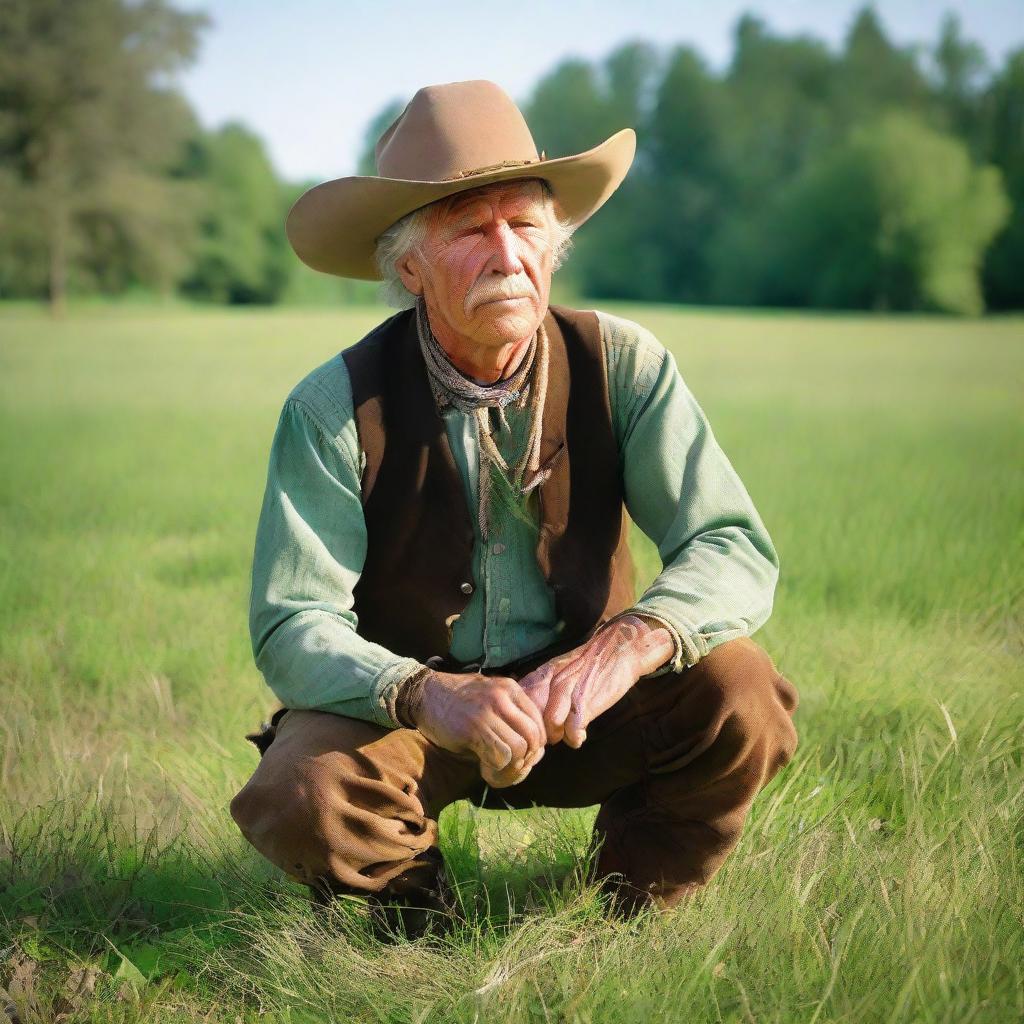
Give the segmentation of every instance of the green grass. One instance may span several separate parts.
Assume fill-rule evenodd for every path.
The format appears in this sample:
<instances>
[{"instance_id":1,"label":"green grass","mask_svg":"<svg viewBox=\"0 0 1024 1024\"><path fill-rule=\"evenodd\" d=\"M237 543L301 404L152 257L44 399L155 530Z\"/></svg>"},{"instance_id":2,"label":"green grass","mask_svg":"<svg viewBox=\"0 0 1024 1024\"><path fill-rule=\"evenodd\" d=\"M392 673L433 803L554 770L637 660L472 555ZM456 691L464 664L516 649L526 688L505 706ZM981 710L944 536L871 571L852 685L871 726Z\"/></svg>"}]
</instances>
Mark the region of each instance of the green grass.
<instances>
[{"instance_id":1,"label":"green grass","mask_svg":"<svg viewBox=\"0 0 1024 1024\"><path fill-rule=\"evenodd\" d=\"M800 691L798 756L758 798L740 846L709 888L669 917L629 927L607 923L579 873L593 812L480 812L459 804L442 817L444 842L470 922L446 944L375 945L355 904L344 904L328 927L312 918L302 893L248 847L227 815L227 803L255 766L256 752L242 737L274 703L251 663L246 630L247 574L269 443L283 397L301 375L384 317L384 311L81 310L59 325L25 307L0 312L0 974L26 1021L766 1021L1011 1021L1024 1015L1022 840L1022 548L1024 544L1024 321L746 315L607 305L650 326L669 347L765 519L783 561L774 615L756 636ZM637 544L648 576L656 570L649 544Z\"/></svg>"}]
</instances>

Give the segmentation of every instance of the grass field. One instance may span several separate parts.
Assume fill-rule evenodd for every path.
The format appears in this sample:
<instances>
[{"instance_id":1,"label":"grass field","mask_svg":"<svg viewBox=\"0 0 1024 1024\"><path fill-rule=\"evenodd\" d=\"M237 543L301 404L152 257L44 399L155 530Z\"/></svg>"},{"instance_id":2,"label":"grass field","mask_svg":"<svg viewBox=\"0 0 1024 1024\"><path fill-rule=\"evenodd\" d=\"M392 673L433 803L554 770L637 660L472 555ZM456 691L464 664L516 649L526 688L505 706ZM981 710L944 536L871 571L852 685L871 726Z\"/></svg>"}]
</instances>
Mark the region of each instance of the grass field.
<instances>
[{"instance_id":1,"label":"grass field","mask_svg":"<svg viewBox=\"0 0 1024 1024\"><path fill-rule=\"evenodd\" d=\"M753 316L606 305L651 327L668 346L754 499L779 549L783 568L773 616L756 637L800 691L798 756L759 797L739 848L709 888L669 917L628 927L603 922L597 897L577 880L593 812L479 812L458 804L442 817L444 842L470 921L445 944L375 945L355 904L343 904L327 927L312 918L303 895L247 846L227 814L227 802L256 765L256 751L242 738L274 703L251 663L246 626L249 560L269 444L283 396L304 372L384 318L383 310L281 312L86 310L57 325L31 309L0 310L0 979L24 1021L809 1021L1011 1022L1024 1016L1023 594L1024 590L1024 320ZM647 544L637 544L649 577L656 569ZM547 870L549 885L527 882Z\"/></svg>"}]
</instances>

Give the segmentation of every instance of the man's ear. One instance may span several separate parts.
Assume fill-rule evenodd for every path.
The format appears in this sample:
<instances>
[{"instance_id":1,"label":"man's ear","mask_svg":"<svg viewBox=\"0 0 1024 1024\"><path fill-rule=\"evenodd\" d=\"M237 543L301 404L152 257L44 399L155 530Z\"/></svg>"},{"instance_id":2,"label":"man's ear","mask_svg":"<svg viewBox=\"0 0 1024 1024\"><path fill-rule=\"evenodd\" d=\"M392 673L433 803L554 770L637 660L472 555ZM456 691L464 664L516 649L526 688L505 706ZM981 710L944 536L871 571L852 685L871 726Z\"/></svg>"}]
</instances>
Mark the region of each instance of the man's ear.
<instances>
[{"instance_id":1,"label":"man's ear","mask_svg":"<svg viewBox=\"0 0 1024 1024\"><path fill-rule=\"evenodd\" d=\"M407 253L395 262L395 268L402 282L408 291L417 296L423 294L423 283L415 257L411 253Z\"/></svg>"}]
</instances>

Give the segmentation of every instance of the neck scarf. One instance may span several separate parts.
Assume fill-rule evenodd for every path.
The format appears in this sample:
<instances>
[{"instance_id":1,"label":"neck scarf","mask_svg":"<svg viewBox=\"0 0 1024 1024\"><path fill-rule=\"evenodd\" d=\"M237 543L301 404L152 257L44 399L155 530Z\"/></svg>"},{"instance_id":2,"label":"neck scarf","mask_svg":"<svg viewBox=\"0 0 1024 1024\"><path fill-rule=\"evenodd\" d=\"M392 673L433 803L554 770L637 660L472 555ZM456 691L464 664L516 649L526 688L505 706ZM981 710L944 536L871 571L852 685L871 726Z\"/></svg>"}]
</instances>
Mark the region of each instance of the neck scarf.
<instances>
[{"instance_id":1,"label":"neck scarf","mask_svg":"<svg viewBox=\"0 0 1024 1024\"><path fill-rule=\"evenodd\" d=\"M501 471L518 494L525 494L543 480L538 474L543 410L547 387L548 359L548 338L543 323L539 325L524 356L513 373L488 385L478 384L455 367L431 330L423 297L418 296L416 306L417 331L433 394L439 410L450 405L473 415L477 419L479 437L478 518L481 537L489 537L489 514L492 466ZM494 442L488 408L495 407L504 426L509 428L503 409L512 403L518 408L529 408L529 428L524 452L511 470ZM532 479L524 486L528 471Z\"/></svg>"}]
</instances>

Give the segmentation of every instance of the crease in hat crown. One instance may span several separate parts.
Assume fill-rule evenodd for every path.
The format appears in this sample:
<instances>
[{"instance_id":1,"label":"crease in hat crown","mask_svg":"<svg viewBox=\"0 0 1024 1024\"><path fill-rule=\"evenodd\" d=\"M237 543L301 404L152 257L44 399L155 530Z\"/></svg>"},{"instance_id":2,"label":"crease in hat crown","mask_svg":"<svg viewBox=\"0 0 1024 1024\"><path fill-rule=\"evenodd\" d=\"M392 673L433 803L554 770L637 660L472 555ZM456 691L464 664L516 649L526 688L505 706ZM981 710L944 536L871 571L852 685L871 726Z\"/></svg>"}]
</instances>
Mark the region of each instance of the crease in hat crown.
<instances>
[{"instance_id":1,"label":"crease in hat crown","mask_svg":"<svg viewBox=\"0 0 1024 1024\"><path fill-rule=\"evenodd\" d=\"M627 126L585 152L550 158L537 147L524 116L510 96L495 82L478 79L421 87L378 139L375 148L376 174L340 177L312 186L296 199L286 217L286 235L296 255L312 269L344 277L368 280L381 279L375 260L376 239L390 226L411 211L453 194L494 182L531 177L543 178L551 187L563 216L577 228L602 206L623 180L635 156L636 134Z\"/></svg>"},{"instance_id":2,"label":"crease in hat crown","mask_svg":"<svg viewBox=\"0 0 1024 1024\"><path fill-rule=\"evenodd\" d=\"M525 166L542 159L523 115L509 95L495 83L483 79L421 87L374 147L378 177L404 180L447 181L505 166Z\"/></svg>"}]
</instances>

